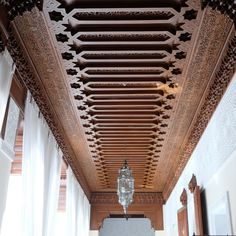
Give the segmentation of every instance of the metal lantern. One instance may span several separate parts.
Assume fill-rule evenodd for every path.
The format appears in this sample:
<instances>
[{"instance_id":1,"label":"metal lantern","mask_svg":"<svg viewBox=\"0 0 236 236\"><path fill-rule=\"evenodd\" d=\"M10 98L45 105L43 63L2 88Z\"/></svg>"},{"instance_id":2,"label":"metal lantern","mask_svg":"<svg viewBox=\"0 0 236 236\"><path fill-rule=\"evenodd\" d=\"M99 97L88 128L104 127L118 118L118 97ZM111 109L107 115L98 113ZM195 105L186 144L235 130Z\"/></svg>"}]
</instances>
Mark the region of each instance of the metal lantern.
<instances>
[{"instance_id":1,"label":"metal lantern","mask_svg":"<svg viewBox=\"0 0 236 236\"><path fill-rule=\"evenodd\" d=\"M123 166L119 171L119 175L117 180L118 184L117 192L119 199L119 203L123 206L124 212L126 215L127 213L127 209L129 205L133 202L134 186L134 179L132 175L132 172L128 166L127 162L126 160Z\"/></svg>"}]
</instances>

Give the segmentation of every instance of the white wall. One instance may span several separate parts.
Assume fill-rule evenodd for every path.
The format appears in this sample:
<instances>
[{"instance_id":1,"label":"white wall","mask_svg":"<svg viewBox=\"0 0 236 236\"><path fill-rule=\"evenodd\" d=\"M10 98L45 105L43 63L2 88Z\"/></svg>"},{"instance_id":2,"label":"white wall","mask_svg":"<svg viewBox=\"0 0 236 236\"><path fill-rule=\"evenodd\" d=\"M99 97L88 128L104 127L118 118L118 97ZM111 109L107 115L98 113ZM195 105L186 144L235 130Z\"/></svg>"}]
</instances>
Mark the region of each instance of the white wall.
<instances>
[{"instance_id":1,"label":"white wall","mask_svg":"<svg viewBox=\"0 0 236 236\"><path fill-rule=\"evenodd\" d=\"M170 196L164 207L164 221L166 234L171 236L178 235L177 222L177 211L181 206L179 198L184 187L186 188L188 196L188 210L189 230L190 236L195 230L193 204L193 198L188 189L188 184L193 173L196 175L198 183L205 190L208 216L211 214L212 208L216 203L227 191L229 195L229 199L233 226L233 230L232 234L236 232L236 186L235 182L236 176L236 107L236 77L235 75L232 81L224 96L216 110L203 135L200 140L180 178Z\"/></svg>"},{"instance_id":2,"label":"white wall","mask_svg":"<svg viewBox=\"0 0 236 236\"><path fill-rule=\"evenodd\" d=\"M90 236L99 236L99 231L95 230L90 230L89 235Z\"/></svg>"},{"instance_id":3,"label":"white wall","mask_svg":"<svg viewBox=\"0 0 236 236\"><path fill-rule=\"evenodd\" d=\"M147 218L131 218L127 220L123 218L122 219L118 218L108 218L104 220L103 225L100 230L99 232L99 236L155 236L155 231L152 227L151 225L151 221Z\"/></svg>"},{"instance_id":4,"label":"white wall","mask_svg":"<svg viewBox=\"0 0 236 236\"><path fill-rule=\"evenodd\" d=\"M155 236L166 236L166 235L165 231L155 231ZM89 236L99 236L99 231L95 230L91 230Z\"/></svg>"}]
</instances>

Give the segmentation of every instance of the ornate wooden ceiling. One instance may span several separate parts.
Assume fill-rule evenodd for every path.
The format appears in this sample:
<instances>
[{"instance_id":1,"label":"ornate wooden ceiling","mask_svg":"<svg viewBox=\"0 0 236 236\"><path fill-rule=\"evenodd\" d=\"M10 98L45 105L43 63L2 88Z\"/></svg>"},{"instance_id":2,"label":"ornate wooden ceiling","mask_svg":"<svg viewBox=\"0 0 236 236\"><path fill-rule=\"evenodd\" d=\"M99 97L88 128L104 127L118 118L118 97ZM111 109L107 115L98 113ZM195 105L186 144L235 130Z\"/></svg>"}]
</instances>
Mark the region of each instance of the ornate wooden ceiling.
<instances>
[{"instance_id":1,"label":"ornate wooden ceiling","mask_svg":"<svg viewBox=\"0 0 236 236\"><path fill-rule=\"evenodd\" d=\"M233 21L207 7L203 12L199 0L145 0L118 0L114 1L102 0L48 0L40 1L32 1L26 7L22 2L16 7L9 6L9 15L13 21L11 25L11 41L8 46L10 51L17 59L19 68L23 75L22 79L30 89L54 133L65 155L65 159L70 163L86 193L97 192L115 192L117 172L126 158L133 171L136 191L141 192L163 192L165 200L167 198L200 137L229 80L218 78L216 73L220 70L221 60L227 52L228 44L234 35ZM32 11L23 14L22 7Z\"/></svg>"},{"instance_id":2,"label":"ornate wooden ceiling","mask_svg":"<svg viewBox=\"0 0 236 236\"><path fill-rule=\"evenodd\" d=\"M57 40L57 46L61 54L73 95L84 130L93 161L95 164L101 190L116 189L117 171L126 159L133 170L136 185L136 189L153 191L158 189L158 184L153 183L157 173L158 163L162 155L163 146L169 134L169 129L173 120L174 109L176 102L176 93L180 92L183 82L184 66L191 50L191 39L198 23L196 19L199 6L190 6L184 1L146 1L144 5L143 1L118 1L114 2L106 1L93 2L89 1L50 1L45 4L45 8L49 15L49 25Z\"/></svg>"}]
</instances>

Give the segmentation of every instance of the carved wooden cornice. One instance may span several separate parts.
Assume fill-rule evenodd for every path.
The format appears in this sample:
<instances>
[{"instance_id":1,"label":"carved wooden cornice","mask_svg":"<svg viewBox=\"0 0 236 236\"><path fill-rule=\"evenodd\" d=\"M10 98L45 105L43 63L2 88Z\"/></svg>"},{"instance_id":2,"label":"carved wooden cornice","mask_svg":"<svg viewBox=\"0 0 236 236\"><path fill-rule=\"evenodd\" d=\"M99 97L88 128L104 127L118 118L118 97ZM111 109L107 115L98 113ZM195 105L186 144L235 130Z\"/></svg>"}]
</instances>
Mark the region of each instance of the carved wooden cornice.
<instances>
[{"instance_id":1,"label":"carved wooden cornice","mask_svg":"<svg viewBox=\"0 0 236 236\"><path fill-rule=\"evenodd\" d=\"M229 16L234 22L235 25L236 23L236 5L234 0L202 0L202 8L206 8L204 7L209 6L216 10L217 10L223 14L225 14Z\"/></svg>"},{"instance_id":2,"label":"carved wooden cornice","mask_svg":"<svg viewBox=\"0 0 236 236\"><path fill-rule=\"evenodd\" d=\"M7 48L16 65L17 71L20 76L19 78L21 83L29 90L38 106L40 111L45 119L58 144L61 149L63 153L63 157L65 160L71 167L76 177L80 183L84 191L88 198L90 198L90 190L86 182L82 180L85 178L76 167L77 165L74 160L69 153L68 148L60 131L52 110L49 106L49 104L39 84L39 81L35 77L34 73L31 66L29 64L28 60L23 51L23 50L19 44L14 33L14 31L11 26L9 30L9 35L7 43Z\"/></svg>"},{"instance_id":3,"label":"carved wooden cornice","mask_svg":"<svg viewBox=\"0 0 236 236\"><path fill-rule=\"evenodd\" d=\"M22 14L27 11L31 11L34 7L36 7L40 10L42 10L43 6L43 0L29 0L25 1L19 0L1 0L0 3L0 4L5 6L6 7L8 11L8 15L10 20L14 20L15 17Z\"/></svg>"},{"instance_id":4,"label":"carved wooden cornice","mask_svg":"<svg viewBox=\"0 0 236 236\"><path fill-rule=\"evenodd\" d=\"M225 51L219 64L216 69L214 74L214 78L211 83L206 96L195 121L186 145L185 145L184 149L180 155L180 161L178 165L178 168L174 176L171 181L168 185L168 189L165 189L163 195L165 200L167 199L175 185L176 182L189 158L192 154L196 146L202 135L210 120L228 85L232 78L232 74L235 69L236 61L236 35L234 31L232 37L226 45Z\"/></svg>"},{"instance_id":5,"label":"carved wooden cornice","mask_svg":"<svg viewBox=\"0 0 236 236\"><path fill-rule=\"evenodd\" d=\"M161 193L135 193L134 195L134 199L132 204L162 204L164 203L163 198ZM92 193L90 201L90 203L94 205L97 204L117 204L118 202L118 198L116 193Z\"/></svg>"}]
</instances>

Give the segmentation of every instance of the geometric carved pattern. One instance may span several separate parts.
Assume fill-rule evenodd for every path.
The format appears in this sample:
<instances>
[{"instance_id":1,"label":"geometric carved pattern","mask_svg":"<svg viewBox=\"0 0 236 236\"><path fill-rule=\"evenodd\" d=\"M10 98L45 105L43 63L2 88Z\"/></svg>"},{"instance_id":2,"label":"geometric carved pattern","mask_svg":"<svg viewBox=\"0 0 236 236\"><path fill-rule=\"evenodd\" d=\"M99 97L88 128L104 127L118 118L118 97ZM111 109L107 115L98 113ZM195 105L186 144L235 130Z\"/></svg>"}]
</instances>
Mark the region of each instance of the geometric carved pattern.
<instances>
[{"instance_id":1,"label":"geometric carved pattern","mask_svg":"<svg viewBox=\"0 0 236 236\"><path fill-rule=\"evenodd\" d=\"M63 59L74 100L77 107L91 153L99 178L101 189L116 189L117 171L126 158L133 171L136 182L136 188L149 190L153 188L153 181L161 154L163 145L168 135L169 124L172 116L179 84L182 78L183 67L189 49L189 45L194 27L192 20L197 17L197 11L188 5L185 0L169 1L162 0L158 1L149 0L144 4L140 1L129 0L127 4L120 0L113 3L106 1L91 4L87 1L75 2L77 1L47 0L45 5L50 21L50 27L58 43L59 50ZM184 24L192 26L187 30L183 29ZM182 48L178 49L181 43Z\"/></svg>"},{"instance_id":2,"label":"geometric carved pattern","mask_svg":"<svg viewBox=\"0 0 236 236\"><path fill-rule=\"evenodd\" d=\"M236 23L236 5L234 0L226 0L228 1L220 0L202 0L202 8L206 8L204 7L209 6L216 10L217 10L223 14L225 14L229 16L234 22L235 25Z\"/></svg>"},{"instance_id":3,"label":"geometric carved pattern","mask_svg":"<svg viewBox=\"0 0 236 236\"><path fill-rule=\"evenodd\" d=\"M163 204L164 202L163 198L161 193L135 193L134 196L133 203L136 204ZM117 194L111 193L93 193L91 196L90 203L93 204L117 204L118 200L118 198Z\"/></svg>"},{"instance_id":4,"label":"geometric carved pattern","mask_svg":"<svg viewBox=\"0 0 236 236\"><path fill-rule=\"evenodd\" d=\"M180 154L180 160L178 164L178 167L175 173L175 177L171 179L171 181L167 183L168 188L163 193L165 199L167 199L177 181L177 177L180 175L193 151L201 137L207 125L210 120L212 115L220 101L228 85L232 78L232 74L235 70L236 60L236 37L235 32L233 32L230 40L227 42L225 51L217 68L214 73L214 76L206 96L191 130L191 132L187 142L184 148Z\"/></svg>"},{"instance_id":5,"label":"geometric carved pattern","mask_svg":"<svg viewBox=\"0 0 236 236\"><path fill-rule=\"evenodd\" d=\"M209 84L209 93L203 101L203 106L194 121L183 147L177 155L165 155L169 146L170 129L175 121L185 121L178 112L178 118L174 117L179 97L177 93L182 89L183 84L204 82L195 74L203 72L200 67L193 71L194 77L186 78L186 65L192 65L190 53L193 41L197 31L197 12L199 8L195 0L183 1L155 1L147 0L144 8L139 0L125 2L120 0L111 5L108 1L98 2L88 9L88 1L81 0L79 6L77 1L64 1L48 0L45 4L45 11L51 32L55 35L56 48L60 54L69 87L80 117L92 156L99 178L99 186L95 191L115 191L117 171L124 159L128 159L135 176L136 186L141 192L162 191L164 186L168 188L164 196L167 197L193 150L222 95L229 81L232 70L235 64L235 37L231 42L215 78ZM57 125L50 113L49 106L32 72L13 35L9 39L9 50L30 90L58 141L68 161L79 180L82 172L77 169L79 165L84 163L72 161ZM225 29L229 27L229 19L224 18L206 9L206 14L210 15L208 26L218 20L219 27L215 27L209 36L201 36L199 41L205 46L209 41L214 45L211 39L225 22ZM195 63L196 66L207 56L217 57L213 53L221 54L221 47L214 49L208 47L202 47L206 50L200 50L201 55ZM34 47L40 51L40 46L43 41L33 30L29 30L34 36L28 42L25 36L26 44ZM14 22L19 22L18 27L27 34L27 27L19 27L20 23L24 22L24 17L17 17ZM209 81L214 70L206 66L207 70L212 74L201 74L205 81ZM26 13L27 25L33 20L33 27L37 24L36 20L30 18L30 14ZM225 34L221 31L218 43L226 40L227 29ZM190 104L199 94L188 97L185 106ZM198 91L194 86L185 86L192 91ZM57 86L56 78L52 87ZM180 140L184 136L179 132ZM34 61L37 70L37 61ZM37 8L32 11L37 13ZM222 24L218 19L223 19ZM160 180L161 184L155 184ZM213 68L215 63L211 62Z\"/></svg>"},{"instance_id":6,"label":"geometric carved pattern","mask_svg":"<svg viewBox=\"0 0 236 236\"><path fill-rule=\"evenodd\" d=\"M10 20L14 20L15 17L22 14L27 11L31 11L32 9L32 8L36 7L40 10L42 10L43 4L43 0L29 0L25 1L19 0L5 0L7 1L1 0L0 3L6 7L8 11L8 16Z\"/></svg>"}]
</instances>

